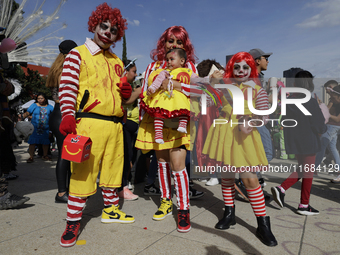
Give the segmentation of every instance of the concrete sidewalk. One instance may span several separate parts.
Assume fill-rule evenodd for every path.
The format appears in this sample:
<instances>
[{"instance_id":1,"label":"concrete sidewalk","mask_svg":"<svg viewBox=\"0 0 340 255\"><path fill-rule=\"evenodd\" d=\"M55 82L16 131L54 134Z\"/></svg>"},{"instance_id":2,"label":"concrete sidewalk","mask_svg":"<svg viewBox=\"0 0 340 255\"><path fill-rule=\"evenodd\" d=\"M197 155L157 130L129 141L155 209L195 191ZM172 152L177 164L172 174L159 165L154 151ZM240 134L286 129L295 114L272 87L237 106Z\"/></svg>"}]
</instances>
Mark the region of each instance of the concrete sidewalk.
<instances>
[{"instance_id":1,"label":"concrete sidewalk","mask_svg":"<svg viewBox=\"0 0 340 255\"><path fill-rule=\"evenodd\" d=\"M141 197L135 201L120 201L123 211L134 216L137 222L131 224L104 224L100 222L103 205L102 197L100 192L90 198L84 211L82 222L82 229L78 240L86 240L86 245L76 245L70 248L62 248L59 244L61 235L65 229L66 204L57 204L53 201L57 191L55 176L56 153L52 162L47 162L37 159L31 164L26 164L28 144L22 144L15 152L19 164L17 168L18 179L9 182L9 189L11 193L31 197L29 201L22 207L18 209L0 211L0 254L149 254L283 254L333 254L340 253L340 184L329 183L334 176L322 172L314 179L311 197L311 205L320 211L320 215L307 217L296 214L296 210L300 199L300 182L288 190L285 197L286 207L280 210L274 201L267 200L267 213L271 218L272 230L279 243L277 247L268 247L264 245L256 238L255 234L257 223L250 204L241 200L236 200L236 225L225 231L216 230L214 226L222 215L224 207L220 185L209 187L195 180L195 188L206 192L205 196L196 200L192 200L190 209L192 226L192 230L188 233L179 233L176 229L176 208L173 216L168 217L162 221L153 221L152 217L160 203L158 196L143 196L143 190L144 184L135 185L135 193ZM286 178L289 174L265 173L265 177L267 185L264 190L270 193L270 187L276 186ZM277 166L295 164L295 161L274 160L270 163Z\"/></svg>"}]
</instances>

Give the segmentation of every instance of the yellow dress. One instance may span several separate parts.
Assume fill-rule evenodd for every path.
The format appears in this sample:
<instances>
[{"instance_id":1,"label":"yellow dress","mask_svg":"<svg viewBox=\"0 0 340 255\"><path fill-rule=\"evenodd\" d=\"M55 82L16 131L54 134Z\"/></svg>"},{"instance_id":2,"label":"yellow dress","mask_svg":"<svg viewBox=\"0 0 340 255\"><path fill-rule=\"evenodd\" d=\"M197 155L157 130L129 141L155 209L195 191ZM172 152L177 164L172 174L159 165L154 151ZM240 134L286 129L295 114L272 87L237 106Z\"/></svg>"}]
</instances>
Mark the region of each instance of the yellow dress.
<instances>
[{"instance_id":1,"label":"yellow dress","mask_svg":"<svg viewBox=\"0 0 340 255\"><path fill-rule=\"evenodd\" d=\"M223 107L221 115L225 115L225 117L220 116L219 119L224 119L228 120L228 124L216 124L214 128L213 124L209 130L203 149L202 154L204 154L205 162L216 164L220 166L232 166L239 170L247 166L259 166L258 170L260 170L262 166L267 166L268 163L263 146L260 134L255 127L250 134L245 134L240 131L237 124L230 125L230 120L234 123L238 122L238 115L233 114L233 110L231 106L225 98L222 98ZM237 85L242 91L244 95L244 108L245 110L244 115L251 115L248 106L247 97L246 93L248 86L243 84ZM253 91L253 105L255 108L256 96L261 87L256 85Z\"/></svg>"},{"instance_id":2,"label":"yellow dress","mask_svg":"<svg viewBox=\"0 0 340 255\"><path fill-rule=\"evenodd\" d=\"M185 146L188 151L190 148L190 127L188 124L187 133L182 133L177 131L177 128L169 128L165 126L163 128L163 136L164 144L160 144L156 143L154 137L155 137L154 124L154 118L152 115L151 117L147 110L140 124L136 141L135 146L136 148L140 149L144 152L151 150L163 150L175 148L182 146ZM168 111L173 113L185 107L190 112L190 103L188 98L182 93L178 91L174 90L174 97L170 99L166 95L159 92L154 93L152 96L158 98L157 107L161 106ZM179 78L182 76L181 72L176 73L170 73L173 75L173 79L177 80L182 83L189 83L192 72L190 69L184 68L179 68L177 68L182 70L174 69L178 71L183 71L182 69L188 74L184 76L189 78L187 81L183 78ZM157 69L150 74L148 81L148 86L150 86L156 77L164 69ZM147 106L147 103L152 102L151 97L146 97L146 91L144 97L141 101L141 105L144 104ZM172 100L179 103L178 105L174 104L170 107L166 105ZM154 105L149 105L149 108L153 106Z\"/></svg>"},{"instance_id":3,"label":"yellow dress","mask_svg":"<svg viewBox=\"0 0 340 255\"><path fill-rule=\"evenodd\" d=\"M175 118L181 116L190 116L190 102L187 96L185 96L182 92L175 90L172 91L172 97L168 91L157 90L154 94L148 96L144 91L142 102L140 106L151 116L160 118L167 119ZM182 83L190 84L190 78L193 72L191 69L185 68L177 68L173 70L168 70L173 79ZM163 69L158 69L150 74L148 81L148 86L150 86L162 70Z\"/></svg>"}]
</instances>

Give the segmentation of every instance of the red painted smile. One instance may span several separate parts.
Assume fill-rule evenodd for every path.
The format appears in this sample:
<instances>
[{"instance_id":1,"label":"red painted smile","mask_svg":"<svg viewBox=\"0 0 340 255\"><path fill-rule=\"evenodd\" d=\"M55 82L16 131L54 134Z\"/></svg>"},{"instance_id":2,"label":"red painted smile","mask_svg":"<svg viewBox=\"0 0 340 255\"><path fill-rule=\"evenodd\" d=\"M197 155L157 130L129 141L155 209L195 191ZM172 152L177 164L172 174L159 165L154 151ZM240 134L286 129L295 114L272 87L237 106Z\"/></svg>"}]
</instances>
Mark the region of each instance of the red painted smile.
<instances>
[{"instance_id":1,"label":"red painted smile","mask_svg":"<svg viewBox=\"0 0 340 255\"><path fill-rule=\"evenodd\" d=\"M99 40L106 44L113 44L113 41L109 39L106 37L102 36L98 34L98 36Z\"/></svg>"}]
</instances>

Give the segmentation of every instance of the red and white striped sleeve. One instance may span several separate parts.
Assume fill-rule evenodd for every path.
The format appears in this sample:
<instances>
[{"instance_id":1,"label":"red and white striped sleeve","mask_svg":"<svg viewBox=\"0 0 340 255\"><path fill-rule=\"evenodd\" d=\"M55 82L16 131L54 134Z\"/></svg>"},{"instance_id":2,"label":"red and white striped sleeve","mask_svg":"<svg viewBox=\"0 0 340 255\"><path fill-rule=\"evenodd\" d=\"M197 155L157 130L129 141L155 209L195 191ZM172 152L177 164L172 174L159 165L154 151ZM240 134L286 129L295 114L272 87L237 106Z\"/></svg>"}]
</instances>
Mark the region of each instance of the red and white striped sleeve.
<instances>
[{"instance_id":1,"label":"red and white striped sleeve","mask_svg":"<svg viewBox=\"0 0 340 255\"><path fill-rule=\"evenodd\" d=\"M62 115L63 119L66 115L70 115L74 116L75 112L75 108L77 96L79 88L79 75L80 71L81 57L77 49L73 49L66 57L64 62L62 74L59 89L60 108Z\"/></svg>"},{"instance_id":2,"label":"red and white striped sleeve","mask_svg":"<svg viewBox=\"0 0 340 255\"><path fill-rule=\"evenodd\" d=\"M143 94L146 90L147 92L148 86L148 78L150 74L153 70L154 66L156 63L157 62L153 62L148 65L146 70L145 73L142 86L142 90L141 94Z\"/></svg>"},{"instance_id":3,"label":"red and white striped sleeve","mask_svg":"<svg viewBox=\"0 0 340 255\"><path fill-rule=\"evenodd\" d=\"M267 110L269 109L269 105L268 96L266 92L262 87L258 92L255 104L255 108L258 110ZM262 118L262 119L264 122L264 124L267 124L269 117L268 115L264 115Z\"/></svg>"},{"instance_id":4,"label":"red and white striped sleeve","mask_svg":"<svg viewBox=\"0 0 340 255\"><path fill-rule=\"evenodd\" d=\"M189 84L181 83L181 89L182 93L188 97L193 96L201 96L203 92L200 88L199 90L199 86L194 84ZM187 62L187 67L190 68L193 72L193 73L197 75L197 71L195 65L191 62ZM190 78L194 78L196 76L194 76Z\"/></svg>"},{"instance_id":5,"label":"red and white striped sleeve","mask_svg":"<svg viewBox=\"0 0 340 255\"><path fill-rule=\"evenodd\" d=\"M258 92L257 95L255 104L255 108L258 110L267 110L269 109L269 105L268 96L266 92L262 87Z\"/></svg>"},{"instance_id":6,"label":"red and white striped sleeve","mask_svg":"<svg viewBox=\"0 0 340 255\"><path fill-rule=\"evenodd\" d=\"M142 85L141 95L143 95L144 92L147 91L148 87L148 79L150 74L153 70L156 63L157 62L153 62L148 65L146 70L145 72L144 79ZM145 113L145 112L140 106L139 111L139 118L140 122L142 120Z\"/></svg>"}]
</instances>

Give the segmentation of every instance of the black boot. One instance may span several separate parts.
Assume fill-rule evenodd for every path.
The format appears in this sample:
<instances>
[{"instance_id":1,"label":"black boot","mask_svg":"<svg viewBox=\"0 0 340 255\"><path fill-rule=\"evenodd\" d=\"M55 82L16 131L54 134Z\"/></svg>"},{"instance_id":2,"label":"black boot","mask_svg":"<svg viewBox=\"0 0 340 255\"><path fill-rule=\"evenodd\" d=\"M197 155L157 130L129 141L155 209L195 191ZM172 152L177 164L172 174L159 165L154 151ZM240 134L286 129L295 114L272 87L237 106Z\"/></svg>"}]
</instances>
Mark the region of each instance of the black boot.
<instances>
[{"instance_id":1,"label":"black boot","mask_svg":"<svg viewBox=\"0 0 340 255\"><path fill-rule=\"evenodd\" d=\"M223 218L220 220L219 221L215 226L216 229L227 229L231 226L229 225L234 225L236 224L235 217L235 204L232 208L232 206L225 206L225 210Z\"/></svg>"},{"instance_id":2,"label":"black boot","mask_svg":"<svg viewBox=\"0 0 340 255\"><path fill-rule=\"evenodd\" d=\"M258 216L257 219L258 227L256 231L256 235L265 245L270 246L275 246L278 244L276 239L273 234L271 230L270 223L270 217L268 216Z\"/></svg>"}]
</instances>

